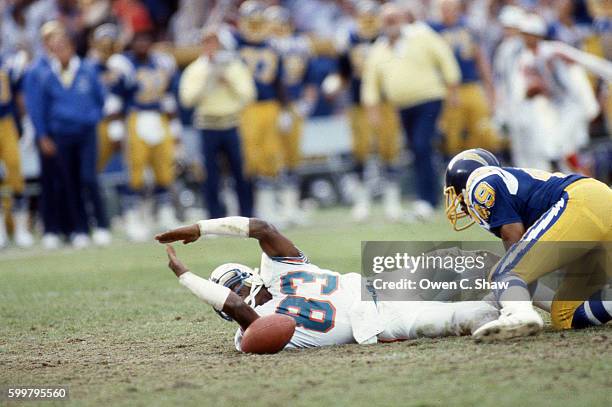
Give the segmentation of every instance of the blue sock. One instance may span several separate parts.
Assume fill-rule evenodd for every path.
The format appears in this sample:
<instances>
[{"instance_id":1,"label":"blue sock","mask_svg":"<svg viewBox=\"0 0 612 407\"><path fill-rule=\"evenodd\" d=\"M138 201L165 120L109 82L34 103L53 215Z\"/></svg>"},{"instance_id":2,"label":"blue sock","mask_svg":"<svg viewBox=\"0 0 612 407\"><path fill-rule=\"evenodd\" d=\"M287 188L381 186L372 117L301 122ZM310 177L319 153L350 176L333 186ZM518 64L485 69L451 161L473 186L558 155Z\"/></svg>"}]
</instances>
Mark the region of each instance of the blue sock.
<instances>
[{"instance_id":1,"label":"blue sock","mask_svg":"<svg viewBox=\"0 0 612 407\"><path fill-rule=\"evenodd\" d=\"M602 290L600 290L583 303L575 310L572 321L572 327L579 329L594 326L602 325L612 320L612 301L602 301Z\"/></svg>"}]
</instances>

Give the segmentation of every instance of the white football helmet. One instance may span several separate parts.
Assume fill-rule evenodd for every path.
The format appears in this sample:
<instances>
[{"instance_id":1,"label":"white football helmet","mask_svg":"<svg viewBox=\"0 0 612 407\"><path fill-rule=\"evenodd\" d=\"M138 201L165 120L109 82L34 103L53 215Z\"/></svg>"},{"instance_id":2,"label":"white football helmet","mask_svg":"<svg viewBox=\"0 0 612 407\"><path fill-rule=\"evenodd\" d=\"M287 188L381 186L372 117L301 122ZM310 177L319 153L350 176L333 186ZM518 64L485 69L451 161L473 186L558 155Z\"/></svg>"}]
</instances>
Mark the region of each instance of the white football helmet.
<instances>
[{"instance_id":1,"label":"white football helmet","mask_svg":"<svg viewBox=\"0 0 612 407\"><path fill-rule=\"evenodd\" d=\"M219 266L211 273L210 280L211 281L229 288L237 294L245 286L250 287L250 292L244 301L253 308L255 305L255 298L257 294L264 286L263 281L259 274L257 269L253 269L245 265L237 263L226 263ZM224 319L232 322L232 318L222 311L214 310Z\"/></svg>"}]
</instances>

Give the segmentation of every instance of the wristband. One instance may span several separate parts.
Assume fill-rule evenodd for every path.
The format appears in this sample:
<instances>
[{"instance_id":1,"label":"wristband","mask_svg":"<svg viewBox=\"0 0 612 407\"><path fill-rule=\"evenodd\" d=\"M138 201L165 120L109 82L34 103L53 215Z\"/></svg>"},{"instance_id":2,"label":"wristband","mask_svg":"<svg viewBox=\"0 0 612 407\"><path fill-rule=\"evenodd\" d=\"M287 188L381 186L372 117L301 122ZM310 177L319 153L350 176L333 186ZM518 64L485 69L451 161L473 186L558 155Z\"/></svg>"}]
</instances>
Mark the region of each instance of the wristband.
<instances>
[{"instance_id":1,"label":"wristband","mask_svg":"<svg viewBox=\"0 0 612 407\"><path fill-rule=\"evenodd\" d=\"M197 223L200 230L200 236L211 235L216 235L240 237L249 237L249 218L237 216L233 216L231 217L227 217L215 219L202 220Z\"/></svg>"},{"instance_id":2,"label":"wristband","mask_svg":"<svg viewBox=\"0 0 612 407\"><path fill-rule=\"evenodd\" d=\"M221 311L231 291L229 288L212 282L202 278L190 272L185 272L179 278L180 284L187 288L196 296L217 310Z\"/></svg>"}]
</instances>

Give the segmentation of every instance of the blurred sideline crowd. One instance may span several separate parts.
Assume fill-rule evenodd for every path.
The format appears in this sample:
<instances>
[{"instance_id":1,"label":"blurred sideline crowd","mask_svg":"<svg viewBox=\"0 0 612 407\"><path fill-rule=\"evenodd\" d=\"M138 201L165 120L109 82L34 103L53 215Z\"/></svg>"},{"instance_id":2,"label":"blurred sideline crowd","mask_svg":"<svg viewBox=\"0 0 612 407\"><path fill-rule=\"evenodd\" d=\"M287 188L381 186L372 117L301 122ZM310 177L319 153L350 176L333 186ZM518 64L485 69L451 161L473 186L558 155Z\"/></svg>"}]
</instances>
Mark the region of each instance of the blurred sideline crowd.
<instances>
[{"instance_id":1,"label":"blurred sideline crowd","mask_svg":"<svg viewBox=\"0 0 612 407\"><path fill-rule=\"evenodd\" d=\"M111 244L113 228L121 229L131 241L144 241L155 231L175 227L182 220L231 215L258 216L283 226L305 224L311 203L349 203L354 221L368 220L375 199L381 199L384 216L391 221L427 221L435 211L441 196L440 170L449 158L466 148L485 147L510 165L554 171L582 172L609 182L612 171L610 128L612 121L612 4L605 0L342 0L228 1L220 0L7 0L0 5L0 198L0 249L12 241L18 247L31 247L40 235L42 247L53 250L67 243L76 248ZM306 155L303 147L310 134L321 145L317 154ZM346 127L350 144L344 152L334 147ZM412 199L405 209L402 195Z\"/></svg>"}]
</instances>

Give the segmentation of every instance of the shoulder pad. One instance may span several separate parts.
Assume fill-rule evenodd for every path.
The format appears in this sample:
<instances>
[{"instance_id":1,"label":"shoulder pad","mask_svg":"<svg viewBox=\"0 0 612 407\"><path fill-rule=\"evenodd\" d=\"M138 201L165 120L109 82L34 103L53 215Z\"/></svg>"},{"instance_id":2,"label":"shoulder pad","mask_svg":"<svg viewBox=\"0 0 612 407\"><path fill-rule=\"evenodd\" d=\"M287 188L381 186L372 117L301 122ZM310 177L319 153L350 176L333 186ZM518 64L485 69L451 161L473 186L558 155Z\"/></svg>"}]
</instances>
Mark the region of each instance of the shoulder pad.
<instances>
[{"instance_id":1,"label":"shoulder pad","mask_svg":"<svg viewBox=\"0 0 612 407\"><path fill-rule=\"evenodd\" d=\"M224 25L219 28L218 35L219 41L225 49L230 50L235 50L238 48L238 44L237 33L233 32L231 28L226 25Z\"/></svg>"},{"instance_id":2,"label":"shoulder pad","mask_svg":"<svg viewBox=\"0 0 612 407\"><path fill-rule=\"evenodd\" d=\"M176 71L177 67L175 58L171 55L165 52L157 51L152 53L152 60L154 61L155 65L159 67L167 72L172 74Z\"/></svg>"},{"instance_id":3,"label":"shoulder pad","mask_svg":"<svg viewBox=\"0 0 612 407\"><path fill-rule=\"evenodd\" d=\"M508 190L509 193L513 195L518 192L518 181L516 177L502 168L491 166L485 166L477 169L471 174L466 183L467 199L470 200L475 188L480 182L486 178L493 176L502 182ZM490 177L488 181L492 180Z\"/></svg>"},{"instance_id":4,"label":"shoulder pad","mask_svg":"<svg viewBox=\"0 0 612 407\"><path fill-rule=\"evenodd\" d=\"M8 61L8 65L11 71L11 74L14 80L21 78L25 72L28 66L28 54L24 51L19 51L10 57Z\"/></svg>"},{"instance_id":5,"label":"shoulder pad","mask_svg":"<svg viewBox=\"0 0 612 407\"><path fill-rule=\"evenodd\" d=\"M339 29L334 38L334 44L338 53L343 53L348 51L350 47L352 39L353 34L351 30L347 29Z\"/></svg>"}]
</instances>

